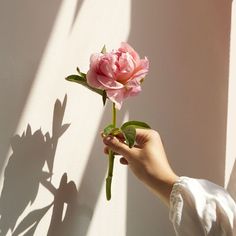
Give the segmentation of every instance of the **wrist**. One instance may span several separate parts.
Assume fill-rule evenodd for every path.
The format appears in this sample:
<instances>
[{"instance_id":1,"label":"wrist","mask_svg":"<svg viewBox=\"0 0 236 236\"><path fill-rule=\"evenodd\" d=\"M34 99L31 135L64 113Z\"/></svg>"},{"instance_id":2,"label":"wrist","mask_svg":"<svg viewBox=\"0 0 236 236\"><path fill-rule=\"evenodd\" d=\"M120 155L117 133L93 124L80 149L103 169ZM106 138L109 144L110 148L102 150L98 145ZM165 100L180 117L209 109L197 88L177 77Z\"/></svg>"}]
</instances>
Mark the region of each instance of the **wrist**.
<instances>
[{"instance_id":1,"label":"wrist","mask_svg":"<svg viewBox=\"0 0 236 236\"><path fill-rule=\"evenodd\" d=\"M169 207L169 202L170 196L173 186L177 181L179 178L180 177L173 173L169 175L162 179L155 180L152 186L151 187L155 194Z\"/></svg>"}]
</instances>

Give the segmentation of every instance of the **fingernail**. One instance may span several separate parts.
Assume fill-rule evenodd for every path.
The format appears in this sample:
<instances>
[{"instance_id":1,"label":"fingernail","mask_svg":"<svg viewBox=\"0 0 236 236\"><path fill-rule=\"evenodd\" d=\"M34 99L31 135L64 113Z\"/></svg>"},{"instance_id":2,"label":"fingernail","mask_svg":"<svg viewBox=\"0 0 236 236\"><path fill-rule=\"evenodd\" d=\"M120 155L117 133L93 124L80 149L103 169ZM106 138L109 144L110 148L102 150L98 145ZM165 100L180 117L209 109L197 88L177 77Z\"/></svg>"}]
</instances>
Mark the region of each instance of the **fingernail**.
<instances>
[{"instance_id":1,"label":"fingernail","mask_svg":"<svg viewBox=\"0 0 236 236\"><path fill-rule=\"evenodd\" d=\"M113 138L112 136L108 136L104 138L104 142L107 144L109 144Z\"/></svg>"}]
</instances>

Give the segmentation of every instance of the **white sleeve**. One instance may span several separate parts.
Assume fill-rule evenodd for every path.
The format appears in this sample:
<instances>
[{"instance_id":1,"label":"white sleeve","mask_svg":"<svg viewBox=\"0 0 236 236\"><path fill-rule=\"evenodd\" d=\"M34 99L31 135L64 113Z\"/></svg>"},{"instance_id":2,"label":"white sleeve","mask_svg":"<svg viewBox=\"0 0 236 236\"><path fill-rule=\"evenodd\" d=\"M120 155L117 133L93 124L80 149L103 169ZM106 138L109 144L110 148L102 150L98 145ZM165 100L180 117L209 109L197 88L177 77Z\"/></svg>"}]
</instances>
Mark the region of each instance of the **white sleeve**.
<instances>
[{"instance_id":1,"label":"white sleeve","mask_svg":"<svg viewBox=\"0 0 236 236\"><path fill-rule=\"evenodd\" d=\"M236 236L236 205L234 201L230 196L225 189L207 180L196 179L185 177L180 177L178 181L174 185L170 197L170 210L169 215L171 222L172 222L177 236Z\"/></svg>"}]
</instances>

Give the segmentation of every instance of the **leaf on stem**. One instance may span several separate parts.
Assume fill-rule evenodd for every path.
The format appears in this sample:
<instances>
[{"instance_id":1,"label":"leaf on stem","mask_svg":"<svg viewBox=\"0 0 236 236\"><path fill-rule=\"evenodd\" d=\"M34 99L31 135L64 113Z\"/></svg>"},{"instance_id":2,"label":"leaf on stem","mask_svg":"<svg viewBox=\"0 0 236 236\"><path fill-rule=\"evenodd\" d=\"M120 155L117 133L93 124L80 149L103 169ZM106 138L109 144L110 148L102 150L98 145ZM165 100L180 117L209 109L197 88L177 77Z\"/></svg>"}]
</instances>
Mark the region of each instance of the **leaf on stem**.
<instances>
[{"instance_id":1,"label":"leaf on stem","mask_svg":"<svg viewBox=\"0 0 236 236\"><path fill-rule=\"evenodd\" d=\"M128 125L130 126L121 127L121 130L124 136L127 143L130 148L134 146L135 142L136 134L136 130L134 126L132 125Z\"/></svg>"},{"instance_id":2,"label":"leaf on stem","mask_svg":"<svg viewBox=\"0 0 236 236\"><path fill-rule=\"evenodd\" d=\"M81 72L78 66L76 69L79 75Z\"/></svg>"},{"instance_id":3,"label":"leaf on stem","mask_svg":"<svg viewBox=\"0 0 236 236\"><path fill-rule=\"evenodd\" d=\"M65 78L67 80L73 82L82 83L84 83L82 82L87 83L86 78L85 78L80 75L69 75L69 76Z\"/></svg>"},{"instance_id":4,"label":"leaf on stem","mask_svg":"<svg viewBox=\"0 0 236 236\"><path fill-rule=\"evenodd\" d=\"M147 124L145 122L139 121L127 121L129 122L125 122L121 127L121 129L125 128L129 126L133 126L135 128L139 128L150 129L151 127Z\"/></svg>"},{"instance_id":5,"label":"leaf on stem","mask_svg":"<svg viewBox=\"0 0 236 236\"><path fill-rule=\"evenodd\" d=\"M106 46L104 45L101 51L102 54L105 54L106 52Z\"/></svg>"},{"instance_id":6,"label":"leaf on stem","mask_svg":"<svg viewBox=\"0 0 236 236\"><path fill-rule=\"evenodd\" d=\"M103 133L105 136L108 136L114 128L115 128L113 124L110 124L104 128Z\"/></svg>"},{"instance_id":7,"label":"leaf on stem","mask_svg":"<svg viewBox=\"0 0 236 236\"><path fill-rule=\"evenodd\" d=\"M114 125L112 124L110 124L104 128L103 132L104 136L112 135L115 136L123 132L120 130L122 129L114 127Z\"/></svg>"},{"instance_id":8,"label":"leaf on stem","mask_svg":"<svg viewBox=\"0 0 236 236\"><path fill-rule=\"evenodd\" d=\"M104 89L103 91L102 97L103 103L104 107L105 106L107 97L106 91Z\"/></svg>"},{"instance_id":9,"label":"leaf on stem","mask_svg":"<svg viewBox=\"0 0 236 236\"><path fill-rule=\"evenodd\" d=\"M114 128L115 129L112 129L111 133L114 137L115 136L119 134L122 133L121 129L119 128Z\"/></svg>"},{"instance_id":10,"label":"leaf on stem","mask_svg":"<svg viewBox=\"0 0 236 236\"><path fill-rule=\"evenodd\" d=\"M80 71L79 67L76 68L76 69L79 75L80 76L86 80L86 74Z\"/></svg>"},{"instance_id":11,"label":"leaf on stem","mask_svg":"<svg viewBox=\"0 0 236 236\"><path fill-rule=\"evenodd\" d=\"M103 92L104 94L103 90L95 88L92 87L88 85L86 78L86 74L82 73L80 74L83 76L77 75L71 75L65 78L68 81L77 83L83 86L96 93L102 96L103 96Z\"/></svg>"}]
</instances>

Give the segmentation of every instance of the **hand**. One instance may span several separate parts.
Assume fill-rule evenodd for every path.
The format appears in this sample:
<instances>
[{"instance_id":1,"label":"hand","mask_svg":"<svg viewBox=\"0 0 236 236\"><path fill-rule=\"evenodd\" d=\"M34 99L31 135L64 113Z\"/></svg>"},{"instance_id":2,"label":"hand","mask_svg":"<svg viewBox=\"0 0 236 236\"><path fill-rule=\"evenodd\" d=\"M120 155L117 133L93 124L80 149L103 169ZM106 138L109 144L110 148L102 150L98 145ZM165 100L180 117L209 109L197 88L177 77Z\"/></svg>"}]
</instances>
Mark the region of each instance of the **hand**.
<instances>
[{"instance_id":1,"label":"hand","mask_svg":"<svg viewBox=\"0 0 236 236\"><path fill-rule=\"evenodd\" d=\"M129 148L124 142L124 137L118 137L108 136L103 139L105 146L104 152L108 153L109 149L123 156L119 161L123 164L127 164L133 172L139 179L165 202L169 207L169 198L173 185L179 177L174 173L169 164L166 156L162 142L160 136L157 131L146 129L137 129L136 136L136 144L133 148Z\"/></svg>"}]
</instances>

